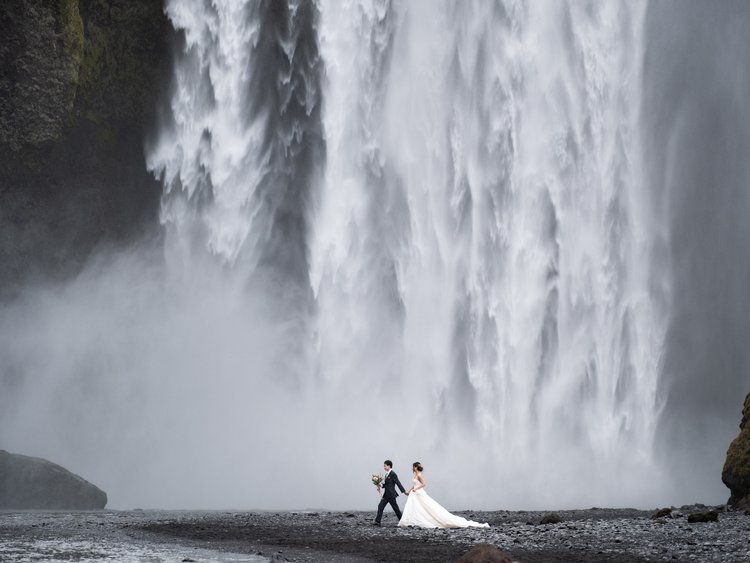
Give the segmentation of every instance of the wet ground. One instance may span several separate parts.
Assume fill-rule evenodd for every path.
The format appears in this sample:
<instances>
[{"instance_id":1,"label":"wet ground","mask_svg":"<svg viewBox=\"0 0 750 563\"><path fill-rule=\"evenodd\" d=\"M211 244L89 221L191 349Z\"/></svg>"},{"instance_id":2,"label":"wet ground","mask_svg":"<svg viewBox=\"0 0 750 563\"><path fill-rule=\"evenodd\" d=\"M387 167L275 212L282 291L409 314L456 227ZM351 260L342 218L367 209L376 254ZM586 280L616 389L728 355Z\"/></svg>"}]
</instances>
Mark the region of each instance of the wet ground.
<instances>
[{"instance_id":1,"label":"wet ground","mask_svg":"<svg viewBox=\"0 0 750 563\"><path fill-rule=\"evenodd\" d=\"M179 540L166 540L162 538L152 538L137 528L142 525L151 525L158 522L167 523L181 513L96 511L92 512L51 512L29 511L25 512L0 512L0 562L63 561L90 562L109 561L134 562L178 562L187 561L253 563L267 562L269 559L250 554L207 549Z\"/></svg>"},{"instance_id":2,"label":"wet ground","mask_svg":"<svg viewBox=\"0 0 750 563\"><path fill-rule=\"evenodd\" d=\"M687 523L688 514L706 511L706 507L685 507L670 517L652 519L653 512L624 509L595 509L557 512L563 522L556 524L540 524L543 512L459 512L462 516L491 524L490 529L432 530L397 528L394 516L387 513L382 527L371 526L374 512L171 512L157 511L58 513L0 513L0 561L29 561L238 561L357 562L369 561L430 562L453 561L478 543L491 543L523 562L592 561L702 561L731 562L750 561L750 517L743 512L720 512L718 522Z\"/></svg>"}]
</instances>

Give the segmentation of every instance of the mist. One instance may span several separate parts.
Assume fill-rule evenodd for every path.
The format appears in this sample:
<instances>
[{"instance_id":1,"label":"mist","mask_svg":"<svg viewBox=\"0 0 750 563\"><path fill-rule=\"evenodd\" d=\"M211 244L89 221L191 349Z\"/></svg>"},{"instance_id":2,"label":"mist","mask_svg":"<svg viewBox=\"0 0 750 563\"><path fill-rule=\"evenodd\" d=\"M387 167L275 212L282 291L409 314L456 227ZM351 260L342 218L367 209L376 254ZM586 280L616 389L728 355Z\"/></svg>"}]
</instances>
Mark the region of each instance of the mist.
<instances>
[{"instance_id":1,"label":"mist","mask_svg":"<svg viewBox=\"0 0 750 563\"><path fill-rule=\"evenodd\" d=\"M729 442L736 436L744 398L750 388L750 357L745 343L750 332L750 311L746 293L750 278L750 222L750 164L745 156L750 148L750 116L745 102L750 94L750 73L745 62L750 21L750 5L737 1L710 7L700 2L651 2L646 17L648 44L646 56L642 118L645 125L644 145L654 209L664 214L665 245L655 258L670 265L669 322L664 354L664 375L660 385L665 401L659 432L659 455L668 462L681 490L698 490L708 486L714 498L727 494L718 479Z\"/></svg>"},{"instance_id":2,"label":"mist","mask_svg":"<svg viewBox=\"0 0 750 563\"><path fill-rule=\"evenodd\" d=\"M267 422L275 416L282 389L275 383L281 374L270 372L274 346L280 345L258 304L233 298L225 284L219 291L212 279L193 280L182 288L165 275L164 265L137 254L126 253L94 260L82 274L65 286L30 289L20 300L3 307L1 328L4 386L2 416L2 442L8 450L40 454L79 472L109 492L111 507L247 506L250 497L260 506L274 498L257 485L270 477L276 462L259 464L256 476L246 490L233 490L226 485L245 481L253 458L263 459L269 441L284 443L285 424L277 431ZM254 428L267 427L269 436L258 441Z\"/></svg>"},{"instance_id":3,"label":"mist","mask_svg":"<svg viewBox=\"0 0 750 563\"><path fill-rule=\"evenodd\" d=\"M80 474L109 492L109 508L299 509L304 508L368 508L376 498L368 483L370 474L381 469L385 457L395 458L397 467L406 478L412 456L428 459L417 421L409 416L408 397L396 397L385 411L370 399L384 392L385 385L371 382L334 386L308 371L294 370L304 352L290 336L289 323L239 281L209 260L186 278L169 271L160 249L141 246L137 249L95 256L79 276L65 284L31 288L0 311L0 353L4 392L0 398L0 441L7 450L46 457ZM434 473L433 482L450 483L451 464ZM470 448L461 454L461 467L477 455ZM372 362L382 361L382 351L373 351Z\"/></svg>"},{"instance_id":4,"label":"mist","mask_svg":"<svg viewBox=\"0 0 750 563\"><path fill-rule=\"evenodd\" d=\"M224 271L201 268L198 275L186 280L170 274L157 249L141 249L95 257L78 277L67 284L30 288L18 299L2 306L0 328L3 394L0 399L0 443L10 451L46 457L82 475L108 492L110 508L301 509L305 508L366 509L377 500L368 476L381 469L383 459L392 458L403 480L408 479L411 462L419 460L426 466L432 487L456 507L476 507L573 505L586 496L577 491L546 490L543 472L519 482L515 461L497 462L497 453L461 425L452 428L413 397L422 390L415 382L399 384L362 378L336 384L295 368L300 344L291 340L287 322ZM570 471L557 477L572 482L582 476L570 453ZM591 502L613 500L612 489L587 497ZM456 483L481 478L481 486L456 491ZM383 350L373 350L371 363L383 362Z\"/></svg>"}]
</instances>

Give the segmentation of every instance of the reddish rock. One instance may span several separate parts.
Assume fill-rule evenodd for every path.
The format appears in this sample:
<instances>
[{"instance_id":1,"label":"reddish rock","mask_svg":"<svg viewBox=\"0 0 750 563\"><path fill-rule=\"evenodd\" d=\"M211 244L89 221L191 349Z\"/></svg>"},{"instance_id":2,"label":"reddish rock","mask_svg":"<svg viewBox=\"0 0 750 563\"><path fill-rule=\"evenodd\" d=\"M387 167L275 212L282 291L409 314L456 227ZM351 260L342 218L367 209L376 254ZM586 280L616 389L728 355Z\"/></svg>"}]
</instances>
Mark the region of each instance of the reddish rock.
<instances>
[{"instance_id":1,"label":"reddish rock","mask_svg":"<svg viewBox=\"0 0 750 563\"><path fill-rule=\"evenodd\" d=\"M558 524L562 522L562 518L558 514L554 513L550 513L544 515L539 523L543 525L546 524Z\"/></svg>"},{"instance_id":2,"label":"reddish rock","mask_svg":"<svg viewBox=\"0 0 750 563\"><path fill-rule=\"evenodd\" d=\"M458 559L456 563L512 563L515 561L511 556L492 545L488 544L478 544Z\"/></svg>"}]
</instances>

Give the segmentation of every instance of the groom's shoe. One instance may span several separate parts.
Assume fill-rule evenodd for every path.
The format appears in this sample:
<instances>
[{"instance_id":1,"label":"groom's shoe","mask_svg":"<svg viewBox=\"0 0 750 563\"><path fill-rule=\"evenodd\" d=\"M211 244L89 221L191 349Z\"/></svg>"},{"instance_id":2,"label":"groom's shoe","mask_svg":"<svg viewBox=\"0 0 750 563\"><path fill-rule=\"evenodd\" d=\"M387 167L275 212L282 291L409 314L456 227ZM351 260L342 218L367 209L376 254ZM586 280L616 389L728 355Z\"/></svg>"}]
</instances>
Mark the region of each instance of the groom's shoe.
<instances>
[{"instance_id":1,"label":"groom's shoe","mask_svg":"<svg viewBox=\"0 0 750 563\"><path fill-rule=\"evenodd\" d=\"M376 521L371 525L380 527L381 525L381 523Z\"/></svg>"}]
</instances>

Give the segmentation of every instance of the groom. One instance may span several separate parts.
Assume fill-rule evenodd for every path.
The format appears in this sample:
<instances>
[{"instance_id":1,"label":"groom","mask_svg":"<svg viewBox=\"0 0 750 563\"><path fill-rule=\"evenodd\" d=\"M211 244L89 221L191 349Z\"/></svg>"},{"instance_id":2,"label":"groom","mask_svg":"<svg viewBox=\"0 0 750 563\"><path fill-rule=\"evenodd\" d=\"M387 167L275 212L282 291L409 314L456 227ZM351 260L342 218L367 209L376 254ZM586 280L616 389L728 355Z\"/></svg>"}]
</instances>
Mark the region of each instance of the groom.
<instances>
[{"instance_id":1,"label":"groom","mask_svg":"<svg viewBox=\"0 0 750 563\"><path fill-rule=\"evenodd\" d=\"M393 462L385 459L384 463L385 477L383 483L384 491L380 502L378 506L378 510L374 525L380 526L384 510L387 504L390 504L399 520L401 519L402 514L397 503L396 499L398 495L396 491L396 485L400 489L402 493L407 493L399 480L397 474L392 470Z\"/></svg>"}]
</instances>

